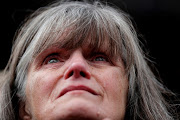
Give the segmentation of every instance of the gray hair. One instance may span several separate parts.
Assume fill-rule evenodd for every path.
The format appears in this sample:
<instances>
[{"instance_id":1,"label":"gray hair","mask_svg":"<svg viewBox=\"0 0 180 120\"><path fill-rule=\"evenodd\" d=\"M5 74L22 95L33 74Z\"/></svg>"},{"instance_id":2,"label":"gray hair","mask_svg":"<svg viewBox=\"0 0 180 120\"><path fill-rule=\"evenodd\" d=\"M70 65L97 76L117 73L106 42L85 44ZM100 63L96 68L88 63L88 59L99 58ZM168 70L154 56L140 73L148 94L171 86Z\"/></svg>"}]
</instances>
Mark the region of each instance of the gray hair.
<instances>
[{"instance_id":1,"label":"gray hair","mask_svg":"<svg viewBox=\"0 0 180 120\"><path fill-rule=\"evenodd\" d=\"M60 47L71 48L76 48L82 46L87 42L90 47L89 48L93 50L98 49L106 42L108 43L106 47L109 55L114 56L121 56L125 66L126 73L128 77L129 83L128 101L126 115L127 119L156 120L174 120L173 116L170 111L170 105L165 101L164 95L171 95L173 93L167 89L158 81L148 65L146 56L141 48L139 42L136 32L131 22L129 15L120 10L98 2L89 3L87 2L58 2L52 5L38 9L35 13L31 15L17 33L16 39L13 47L11 56L6 68L4 71L3 83L1 87L0 100L0 115L2 120L18 119L18 112L14 111L18 108L19 101L25 101L26 99L25 89L26 85L26 78L28 70L30 64L37 55L48 47L56 43L61 39ZM86 39L88 37L92 40ZM65 36L63 38L59 36Z\"/></svg>"}]
</instances>

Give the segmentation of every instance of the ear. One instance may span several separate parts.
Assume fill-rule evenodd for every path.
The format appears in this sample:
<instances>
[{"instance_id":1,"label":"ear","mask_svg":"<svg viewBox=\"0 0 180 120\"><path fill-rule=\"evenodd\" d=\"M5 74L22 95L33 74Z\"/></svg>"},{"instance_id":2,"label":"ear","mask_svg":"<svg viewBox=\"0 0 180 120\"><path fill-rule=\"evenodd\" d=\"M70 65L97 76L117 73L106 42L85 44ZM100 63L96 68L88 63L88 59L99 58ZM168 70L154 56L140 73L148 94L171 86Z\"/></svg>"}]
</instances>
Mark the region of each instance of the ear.
<instances>
[{"instance_id":1,"label":"ear","mask_svg":"<svg viewBox=\"0 0 180 120\"><path fill-rule=\"evenodd\" d=\"M20 102L19 109L19 116L20 120L31 120L30 110L29 110L27 106L24 102Z\"/></svg>"}]
</instances>

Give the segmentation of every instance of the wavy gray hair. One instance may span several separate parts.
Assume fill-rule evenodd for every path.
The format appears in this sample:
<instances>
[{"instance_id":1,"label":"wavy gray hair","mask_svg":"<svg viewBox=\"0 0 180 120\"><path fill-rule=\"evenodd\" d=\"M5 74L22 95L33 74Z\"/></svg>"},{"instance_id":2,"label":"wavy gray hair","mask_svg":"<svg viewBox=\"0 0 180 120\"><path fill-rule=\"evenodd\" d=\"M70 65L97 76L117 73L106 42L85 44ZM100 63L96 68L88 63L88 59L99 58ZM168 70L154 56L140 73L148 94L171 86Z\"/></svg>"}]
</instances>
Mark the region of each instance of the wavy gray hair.
<instances>
[{"instance_id":1,"label":"wavy gray hair","mask_svg":"<svg viewBox=\"0 0 180 120\"><path fill-rule=\"evenodd\" d=\"M4 73L5 74L2 80L0 98L0 112L1 120L9 120L18 119L18 102L26 100L25 88L26 86L26 78L28 71L29 64L33 61L34 57L49 46L53 45L55 43L62 37L59 36L64 36L60 43L63 47L70 48L75 48L87 43L88 43L91 49L99 48L104 42L108 42L107 50L111 56L121 56L125 66L126 73L128 76L129 84L128 101L126 113L126 118L134 120L136 119L147 120L172 120L174 119L170 111L170 107L163 96L173 94L173 93L166 89L156 78L147 64L147 59L139 44L139 41L135 30L131 22L129 15L120 10L98 2L89 3L87 2L59 2L52 5L38 9L35 13L30 16L29 18L17 33L16 39L13 47L11 56ZM85 39L90 36L91 40Z\"/></svg>"}]
</instances>

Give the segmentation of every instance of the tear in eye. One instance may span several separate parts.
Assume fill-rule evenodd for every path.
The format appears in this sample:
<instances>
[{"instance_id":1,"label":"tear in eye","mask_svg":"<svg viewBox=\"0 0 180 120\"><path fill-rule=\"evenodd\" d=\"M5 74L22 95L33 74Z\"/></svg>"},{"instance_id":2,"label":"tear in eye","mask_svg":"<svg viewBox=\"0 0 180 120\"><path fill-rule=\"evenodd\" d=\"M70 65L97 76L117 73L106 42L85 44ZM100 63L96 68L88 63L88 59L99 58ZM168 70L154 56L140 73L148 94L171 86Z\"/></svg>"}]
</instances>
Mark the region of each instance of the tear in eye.
<instances>
[{"instance_id":1,"label":"tear in eye","mask_svg":"<svg viewBox=\"0 0 180 120\"><path fill-rule=\"evenodd\" d=\"M50 64L60 62L57 58L53 58L48 60L47 64Z\"/></svg>"}]
</instances>

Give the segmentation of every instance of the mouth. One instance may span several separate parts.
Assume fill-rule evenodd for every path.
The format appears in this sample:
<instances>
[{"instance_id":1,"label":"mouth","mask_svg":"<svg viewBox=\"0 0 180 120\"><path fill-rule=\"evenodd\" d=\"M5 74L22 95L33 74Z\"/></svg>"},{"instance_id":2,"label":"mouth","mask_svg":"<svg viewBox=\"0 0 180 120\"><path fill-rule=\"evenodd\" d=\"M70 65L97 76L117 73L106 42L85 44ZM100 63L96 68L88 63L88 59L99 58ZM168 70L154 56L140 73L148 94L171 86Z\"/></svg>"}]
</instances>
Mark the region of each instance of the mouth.
<instances>
[{"instance_id":1,"label":"mouth","mask_svg":"<svg viewBox=\"0 0 180 120\"><path fill-rule=\"evenodd\" d=\"M71 86L67 87L61 91L60 95L58 96L61 97L67 93L69 92L81 90L81 91L85 91L91 93L93 95L98 95L94 90L86 86L81 85L79 86Z\"/></svg>"}]
</instances>

